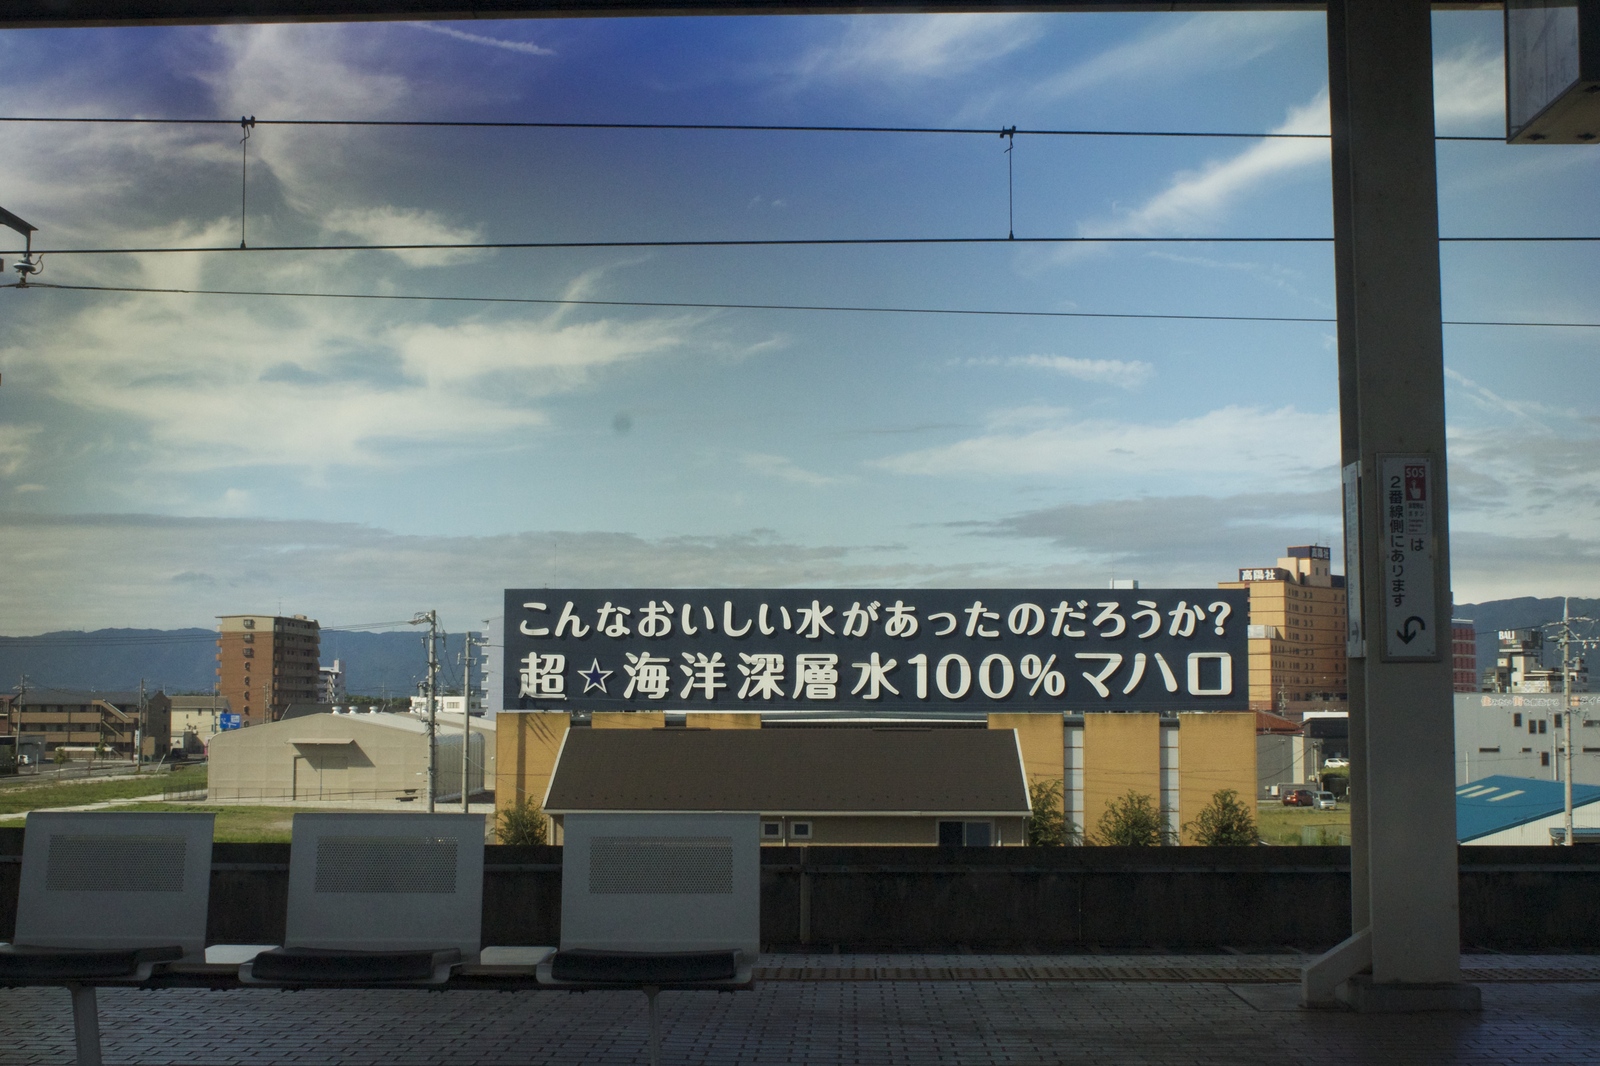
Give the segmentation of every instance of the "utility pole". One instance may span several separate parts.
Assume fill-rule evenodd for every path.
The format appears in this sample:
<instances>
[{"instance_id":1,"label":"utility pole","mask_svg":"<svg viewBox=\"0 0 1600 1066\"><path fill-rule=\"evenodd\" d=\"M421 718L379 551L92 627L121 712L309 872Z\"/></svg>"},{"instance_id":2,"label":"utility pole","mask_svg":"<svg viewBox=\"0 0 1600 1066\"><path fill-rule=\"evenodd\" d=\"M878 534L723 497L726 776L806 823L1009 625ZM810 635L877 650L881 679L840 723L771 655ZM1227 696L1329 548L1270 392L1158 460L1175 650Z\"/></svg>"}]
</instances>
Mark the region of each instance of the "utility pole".
<instances>
[{"instance_id":1,"label":"utility pole","mask_svg":"<svg viewBox=\"0 0 1600 1066\"><path fill-rule=\"evenodd\" d=\"M464 633L463 672L463 727L461 761L461 804L463 813L469 813L470 717L472 653L474 634L469 630Z\"/></svg>"},{"instance_id":2,"label":"utility pole","mask_svg":"<svg viewBox=\"0 0 1600 1066\"><path fill-rule=\"evenodd\" d=\"M139 773L141 762L143 731L146 715L147 700L145 678L140 678L139 699L135 724L132 757L134 773Z\"/></svg>"},{"instance_id":3,"label":"utility pole","mask_svg":"<svg viewBox=\"0 0 1600 1066\"><path fill-rule=\"evenodd\" d=\"M434 813L437 790L437 697L439 664L438 659L438 622L436 609L416 615L409 624L427 623L429 628L427 640L428 654L427 678L425 682L428 712L427 727L428 759L426 792L428 813Z\"/></svg>"},{"instance_id":4,"label":"utility pole","mask_svg":"<svg viewBox=\"0 0 1600 1066\"><path fill-rule=\"evenodd\" d=\"M1562 764L1564 791L1564 844L1571 847L1574 843L1573 795L1572 772L1572 720L1575 708L1572 690L1570 661L1571 625L1568 597L1563 597L1563 621L1561 633L1562 664L1564 700L1563 727L1564 745Z\"/></svg>"}]
</instances>

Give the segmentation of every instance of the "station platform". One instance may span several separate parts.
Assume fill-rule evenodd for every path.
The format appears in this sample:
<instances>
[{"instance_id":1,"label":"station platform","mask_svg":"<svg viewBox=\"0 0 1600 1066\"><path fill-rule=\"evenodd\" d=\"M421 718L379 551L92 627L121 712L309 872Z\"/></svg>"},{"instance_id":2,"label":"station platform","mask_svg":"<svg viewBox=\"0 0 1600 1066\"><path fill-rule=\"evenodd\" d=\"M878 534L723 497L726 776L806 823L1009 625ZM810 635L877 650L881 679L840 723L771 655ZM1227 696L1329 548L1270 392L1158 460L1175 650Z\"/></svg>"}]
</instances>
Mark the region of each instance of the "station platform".
<instances>
[{"instance_id":1,"label":"station platform","mask_svg":"<svg viewBox=\"0 0 1600 1066\"><path fill-rule=\"evenodd\" d=\"M1116 1066L1360 1066L1364 1064L1592 1064L1600 1060L1600 956L1475 954L1462 959L1467 978L1483 988L1481 1014L1373 1015L1298 1008L1297 970L1310 956L1282 955L881 955L783 954L763 956L755 990L737 993L663 992L661 998L664 1064L882 1064L886 1066L1081 1064ZM515 1066L646 1063L646 1002L635 992L157 990L100 990L106 1064L250 1064ZM69 998L61 989L0 989L0 1065L53 1066L73 1062Z\"/></svg>"}]
</instances>

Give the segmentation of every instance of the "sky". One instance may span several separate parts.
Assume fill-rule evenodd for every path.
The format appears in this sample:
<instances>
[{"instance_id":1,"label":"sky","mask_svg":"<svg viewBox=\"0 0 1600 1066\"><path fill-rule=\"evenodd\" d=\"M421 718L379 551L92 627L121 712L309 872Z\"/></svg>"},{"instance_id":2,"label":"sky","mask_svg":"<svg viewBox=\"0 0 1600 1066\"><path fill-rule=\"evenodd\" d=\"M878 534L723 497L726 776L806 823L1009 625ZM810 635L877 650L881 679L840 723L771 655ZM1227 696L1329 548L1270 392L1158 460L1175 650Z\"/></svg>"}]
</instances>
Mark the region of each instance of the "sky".
<instances>
[{"instance_id":1,"label":"sky","mask_svg":"<svg viewBox=\"0 0 1600 1066\"><path fill-rule=\"evenodd\" d=\"M974 134L295 126L208 125L0 123L0 204L37 226L46 282L62 285L608 302L499 303L4 289L0 304L0 635L113 626L207 626L224 613L301 612L332 626L400 619L434 607L453 631L497 617L504 587L855 586L1209 586L1305 542L1340 546L1335 336L1332 325L646 306L675 303L1331 318L1335 307L1329 244L1019 244L179 253L49 255L49 249L223 247L285 245L910 237L1329 236L1331 223L1326 141L999 135L998 130L1326 132L1324 21L1310 12L629 19L0 32L0 86L9 116L809 125L978 129ZM1600 595L1600 329L1445 327L1454 588L1458 603L1521 595ZM1600 234L1600 148L1443 142L1438 149L1441 228L1446 235ZM1445 318L1595 321L1597 246L1444 246ZM1441 134L1503 133L1500 15L1491 11L1435 15L1437 123Z\"/></svg>"}]
</instances>

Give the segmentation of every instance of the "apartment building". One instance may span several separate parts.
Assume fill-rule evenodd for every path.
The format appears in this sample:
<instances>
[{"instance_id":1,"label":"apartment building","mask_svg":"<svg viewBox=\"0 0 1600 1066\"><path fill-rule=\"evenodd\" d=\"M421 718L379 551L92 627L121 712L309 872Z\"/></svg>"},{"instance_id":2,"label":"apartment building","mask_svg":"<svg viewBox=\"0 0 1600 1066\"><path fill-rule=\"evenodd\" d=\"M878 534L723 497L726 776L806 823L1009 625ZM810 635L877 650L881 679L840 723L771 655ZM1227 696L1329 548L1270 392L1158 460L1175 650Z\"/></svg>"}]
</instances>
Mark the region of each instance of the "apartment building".
<instances>
[{"instance_id":1,"label":"apartment building","mask_svg":"<svg viewBox=\"0 0 1600 1066\"><path fill-rule=\"evenodd\" d=\"M1346 594L1344 578L1331 572L1331 549L1325 545L1290 546L1275 566L1239 568L1237 581L1219 583L1220 588L1249 590L1249 697L1251 709L1279 713L1346 709L1348 698L1346 644Z\"/></svg>"},{"instance_id":2,"label":"apartment building","mask_svg":"<svg viewBox=\"0 0 1600 1066\"><path fill-rule=\"evenodd\" d=\"M245 727L279 720L290 703L318 703L321 687L320 660L320 631L318 622L303 615L292 616L233 615L220 617L217 649L217 694L231 705L233 712L242 716Z\"/></svg>"}]
</instances>

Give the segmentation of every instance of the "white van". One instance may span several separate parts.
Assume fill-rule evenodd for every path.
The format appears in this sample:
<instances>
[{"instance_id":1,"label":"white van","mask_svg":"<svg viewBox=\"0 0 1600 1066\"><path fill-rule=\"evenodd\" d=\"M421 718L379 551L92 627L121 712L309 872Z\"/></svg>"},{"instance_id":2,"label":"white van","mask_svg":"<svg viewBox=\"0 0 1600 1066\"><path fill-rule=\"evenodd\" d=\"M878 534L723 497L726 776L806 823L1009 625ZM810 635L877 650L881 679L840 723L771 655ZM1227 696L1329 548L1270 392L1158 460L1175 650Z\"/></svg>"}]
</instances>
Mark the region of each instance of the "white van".
<instances>
[{"instance_id":1,"label":"white van","mask_svg":"<svg viewBox=\"0 0 1600 1066\"><path fill-rule=\"evenodd\" d=\"M1334 796L1331 792L1323 791L1317 791L1312 794L1314 808L1320 810L1329 810L1336 809L1336 800Z\"/></svg>"}]
</instances>

